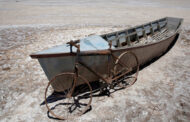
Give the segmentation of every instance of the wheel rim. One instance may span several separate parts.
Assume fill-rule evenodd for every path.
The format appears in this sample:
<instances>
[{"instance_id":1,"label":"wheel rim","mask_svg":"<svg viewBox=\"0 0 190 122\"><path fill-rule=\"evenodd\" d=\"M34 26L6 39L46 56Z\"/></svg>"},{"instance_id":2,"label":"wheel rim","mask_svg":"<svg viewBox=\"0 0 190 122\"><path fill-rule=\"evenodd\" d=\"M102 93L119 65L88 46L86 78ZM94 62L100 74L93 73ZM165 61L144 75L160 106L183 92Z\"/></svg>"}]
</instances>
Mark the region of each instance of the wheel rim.
<instances>
[{"instance_id":1,"label":"wheel rim","mask_svg":"<svg viewBox=\"0 0 190 122\"><path fill-rule=\"evenodd\" d=\"M116 82L116 84L118 84L122 82L126 84L126 83L129 85L123 87L128 87L132 85L136 82L138 76L139 68L139 62L137 57L135 53L127 51L125 52L124 52L121 54L119 56L115 62L114 69L114 75L117 75L117 73L123 72L119 70L121 70L121 69L127 72L127 69L130 73L131 72L135 70L135 74L134 75L133 73L134 77L132 81L129 82L131 83L127 83L126 79L127 80L128 79L124 76L122 79L118 80L121 82ZM126 59L127 60L130 59L128 60L132 59L133 56L133 62L135 59L135 64L133 64L134 66L132 67L129 66L132 65L132 64L126 64L129 62L131 63L132 61L130 62L129 60L127 63ZM119 68L119 67L120 64L120 67L123 67L121 68ZM128 54L128 58L126 57ZM123 59L124 59L126 60L122 60Z\"/></svg>"},{"instance_id":2,"label":"wheel rim","mask_svg":"<svg viewBox=\"0 0 190 122\"><path fill-rule=\"evenodd\" d=\"M58 119L64 120L67 119L74 118L72 117L77 116L81 115L86 112L89 108L92 101L92 89L89 83L85 78L80 75L79 74L77 79L73 78L77 75L74 73L62 73L57 75L48 83L48 84L45 90L45 103L49 113L51 113L52 116ZM56 78L60 76L69 76L76 80L80 79L81 80L82 80L85 85L86 83L86 87L88 87L88 98L84 99L81 95L85 94L86 93L75 95L77 96L73 96L76 84L73 84L67 91L67 93L65 89L63 94L64 96L62 102L64 103L60 104L57 104L53 107L49 107L47 99L47 95L48 89L53 82L55 82ZM63 105L64 109L62 115L57 115L53 110L60 105ZM74 83L77 83L77 81L75 82L74 80ZM60 109L58 112L60 113Z\"/></svg>"}]
</instances>

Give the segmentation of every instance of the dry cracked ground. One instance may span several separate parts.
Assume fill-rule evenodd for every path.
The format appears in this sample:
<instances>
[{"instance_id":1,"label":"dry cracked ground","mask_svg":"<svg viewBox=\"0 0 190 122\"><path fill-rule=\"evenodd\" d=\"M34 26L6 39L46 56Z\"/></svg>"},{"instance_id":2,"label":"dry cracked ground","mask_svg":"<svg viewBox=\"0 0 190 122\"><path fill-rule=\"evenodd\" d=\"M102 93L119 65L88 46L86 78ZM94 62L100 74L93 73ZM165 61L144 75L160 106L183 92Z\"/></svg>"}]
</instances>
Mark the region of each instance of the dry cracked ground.
<instances>
[{"instance_id":1,"label":"dry cracked ground","mask_svg":"<svg viewBox=\"0 0 190 122\"><path fill-rule=\"evenodd\" d=\"M106 96L93 98L92 105L92 110L81 116L74 118L74 121L186 121L186 122L190 121L190 26L181 27L182 29L180 37L175 45L168 53L152 64L140 71L138 79L135 84L128 88L112 93L110 97ZM1 27L0 30L0 121L56 121L56 120L48 118L47 114L47 110L45 106L40 106L40 104L44 99L44 91L48 81L37 60L32 59L28 56L34 52L64 43L72 39L76 39L84 37L90 34L100 34L118 30L129 26L103 26L99 27L95 26L68 27L54 26L12 26L10 27Z\"/></svg>"},{"instance_id":2,"label":"dry cracked ground","mask_svg":"<svg viewBox=\"0 0 190 122\"><path fill-rule=\"evenodd\" d=\"M50 47L65 43L68 41L85 37L90 34L100 34L114 31L155 20L167 16L184 18L184 23L182 28L180 37L174 47L165 55L155 62L140 71L137 82L129 88L119 90L111 94L111 96L93 97L91 110L85 114L68 121L90 121L101 122L108 121L120 122L131 121L154 121L158 122L162 121L181 122L190 122L190 15L190 4L189 0L133 0L135 1L127 0L97 0L92 1L88 0L46 0L46 3L42 0L0 0L0 121L4 122L15 121L23 122L27 121L31 122L38 121L46 122L57 121L48 117L45 105L40 106L44 99L44 92L47 85L48 81L42 69L37 60L31 59L29 55L34 52L49 48Z\"/></svg>"}]
</instances>

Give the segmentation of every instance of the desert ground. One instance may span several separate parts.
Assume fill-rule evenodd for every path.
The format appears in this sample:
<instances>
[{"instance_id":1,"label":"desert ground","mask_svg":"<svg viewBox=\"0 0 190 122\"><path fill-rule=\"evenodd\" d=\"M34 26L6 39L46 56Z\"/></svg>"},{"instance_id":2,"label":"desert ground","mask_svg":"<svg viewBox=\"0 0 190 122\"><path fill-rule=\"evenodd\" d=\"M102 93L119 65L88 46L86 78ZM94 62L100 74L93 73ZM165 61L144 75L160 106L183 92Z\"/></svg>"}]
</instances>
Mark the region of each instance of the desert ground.
<instances>
[{"instance_id":1,"label":"desert ground","mask_svg":"<svg viewBox=\"0 0 190 122\"><path fill-rule=\"evenodd\" d=\"M119 121L123 122L128 121L169 121L173 122L178 121L190 122L190 0L153 0L137 0L133 1L127 0L65 0L49 0L45 1L39 0L0 0L0 121L6 122L7 121L58 121L48 117L45 105L40 106L44 99L44 92L47 85L48 81L42 69L37 60L31 59L29 55L34 52L65 43L68 41L85 37L90 34L101 34L118 30L141 24L167 16L184 18L180 36L174 47L166 54L156 61L139 72L138 80L135 84L128 88L117 91L111 94L111 96L94 97L92 101L92 109L85 114L68 121L96 121Z\"/></svg>"}]
</instances>

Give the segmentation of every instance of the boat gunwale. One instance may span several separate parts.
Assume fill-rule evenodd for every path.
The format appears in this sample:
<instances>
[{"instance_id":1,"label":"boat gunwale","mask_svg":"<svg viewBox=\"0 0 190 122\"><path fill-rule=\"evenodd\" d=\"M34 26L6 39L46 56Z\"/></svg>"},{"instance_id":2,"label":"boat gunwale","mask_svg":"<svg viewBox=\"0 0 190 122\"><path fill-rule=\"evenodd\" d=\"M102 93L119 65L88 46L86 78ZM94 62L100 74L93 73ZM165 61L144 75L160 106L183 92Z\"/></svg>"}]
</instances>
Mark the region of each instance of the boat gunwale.
<instances>
[{"instance_id":1,"label":"boat gunwale","mask_svg":"<svg viewBox=\"0 0 190 122\"><path fill-rule=\"evenodd\" d=\"M110 52L110 49L103 50L87 51L82 51L81 50L80 55L84 56L95 55L107 55L109 54L112 52L116 52L124 50L130 50L140 48L146 47L150 46L155 45L164 41L166 41L170 38L172 38L172 37L177 35L179 32L179 28L181 27L183 20L182 18L177 18L180 19L181 19L177 29L175 31L172 35L168 37L163 40L161 40L151 43L140 45L136 45L128 47L126 46L116 48L112 49L111 48L111 52ZM36 54L34 53L30 55L32 59L33 58L49 58L54 57L71 56L76 56L77 53L75 52L70 52L66 53L56 53L46 54L48 53L44 54ZM105 34L99 35L102 36L103 36L116 33L116 32L118 33L128 30L138 28L145 25L145 26L152 23L157 22L164 19L171 18L176 18L174 17L166 17L156 20L140 25L135 26L127 29L118 31Z\"/></svg>"},{"instance_id":2,"label":"boat gunwale","mask_svg":"<svg viewBox=\"0 0 190 122\"><path fill-rule=\"evenodd\" d=\"M111 52L116 52L125 50L129 50L141 48L147 47L158 44L159 43L166 41L171 38L172 38L178 34L178 32L175 32L175 33L168 37L163 40L158 41L156 42L143 45L134 46L128 47L124 48L126 47L115 48L117 49L111 49ZM73 53L75 52L71 53L70 52L68 53L60 53L44 54L31 54L30 56L33 58L48 58L55 57L70 56L76 56L77 53ZM82 56L97 55L106 55L110 54L110 50L108 49L105 50L87 51L82 52L81 50L80 55Z\"/></svg>"}]
</instances>

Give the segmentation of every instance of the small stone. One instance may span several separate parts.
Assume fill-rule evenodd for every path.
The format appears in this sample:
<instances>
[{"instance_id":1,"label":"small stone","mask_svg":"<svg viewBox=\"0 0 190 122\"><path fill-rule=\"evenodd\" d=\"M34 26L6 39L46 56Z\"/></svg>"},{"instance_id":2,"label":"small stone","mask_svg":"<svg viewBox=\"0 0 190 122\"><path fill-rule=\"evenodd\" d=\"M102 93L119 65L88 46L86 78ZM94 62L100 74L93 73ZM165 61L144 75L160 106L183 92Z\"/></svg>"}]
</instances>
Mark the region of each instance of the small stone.
<instances>
[{"instance_id":1,"label":"small stone","mask_svg":"<svg viewBox=\"0 0 190 122\"><path fill-rule=\"evenodd\" d=\"M6 64L2 66L2 69L5 70L10 70L11 69L9 65Z\"/></svg>"}]
</instances>

